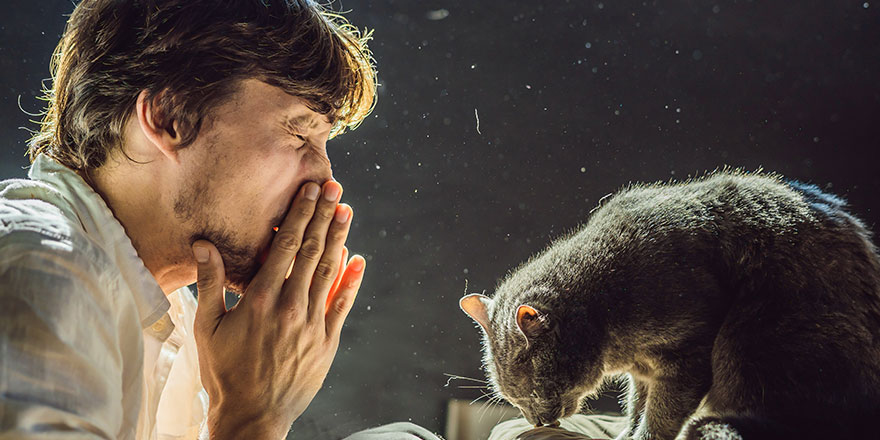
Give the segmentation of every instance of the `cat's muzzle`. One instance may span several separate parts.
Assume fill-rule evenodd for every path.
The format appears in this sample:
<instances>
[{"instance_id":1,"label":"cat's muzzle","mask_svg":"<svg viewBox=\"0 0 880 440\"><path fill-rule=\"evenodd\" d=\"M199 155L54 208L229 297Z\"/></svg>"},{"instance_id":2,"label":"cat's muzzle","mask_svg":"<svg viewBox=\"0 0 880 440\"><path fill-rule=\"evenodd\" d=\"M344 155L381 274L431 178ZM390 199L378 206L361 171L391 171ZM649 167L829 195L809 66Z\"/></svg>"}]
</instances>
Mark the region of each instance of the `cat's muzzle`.
<instances>
[{"instance_id":1,"label":"cat's muzzle","mask_svg":"<svg viewBox=\"0 0 880 440\"><path fill-rule=\"evenodd\" d=\"M563 414L563 411L561 407L557 407L552 409L544 408L537 410L522 408L521 409L528 422L537 427L546 426L559 426L559 420Z\"/></svg>"}]
</instances>

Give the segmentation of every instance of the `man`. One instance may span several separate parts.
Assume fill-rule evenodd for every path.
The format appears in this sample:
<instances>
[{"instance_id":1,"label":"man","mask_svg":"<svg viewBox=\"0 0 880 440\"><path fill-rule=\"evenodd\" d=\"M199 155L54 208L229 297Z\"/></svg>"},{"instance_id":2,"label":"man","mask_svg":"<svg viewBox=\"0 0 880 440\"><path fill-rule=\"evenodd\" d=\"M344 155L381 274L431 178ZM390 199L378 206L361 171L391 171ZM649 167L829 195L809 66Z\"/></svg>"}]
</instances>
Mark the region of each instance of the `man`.
<instances>
[{"instance_id":1,"label":"man","mask_svg":"<svg viewBox=\"0 0 880 440\"><path fill-rule=\"evenodd\" d=\"M199 434L213 438L280 439L320 389L337 349L340 331L364 276L365 262L359 255L349 259L344 245L354 212L340 201L342 187L333 180L325 142L348 127L354 127L372 110L376 78L366 40L348 22L309 1L83 0L74 10L53 58L53 88L46 93L50 105L39 132L32 141L30 179L2 182L0 192L0 438L197 438ZM420 428L408 425L360 434L360 438L437 438ZM243 295L232 311L225 308L224 286ZM198 280L199 307L186 285Z\"/></svg>"}]
</instances>

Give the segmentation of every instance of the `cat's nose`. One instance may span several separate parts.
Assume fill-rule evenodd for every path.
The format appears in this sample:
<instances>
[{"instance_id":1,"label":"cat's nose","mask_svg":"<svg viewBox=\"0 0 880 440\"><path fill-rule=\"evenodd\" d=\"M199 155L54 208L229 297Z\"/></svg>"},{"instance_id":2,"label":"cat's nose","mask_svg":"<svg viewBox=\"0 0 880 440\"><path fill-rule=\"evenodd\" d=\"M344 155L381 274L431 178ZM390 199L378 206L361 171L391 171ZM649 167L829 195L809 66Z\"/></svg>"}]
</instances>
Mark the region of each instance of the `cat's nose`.
<instances>
[{"instance_id":1,"label":"cat's nose","mask_svg":"<svg viewBox=\"0 0 880 440\"><path fill-rule=\"evenodd\" d=\"M546 424L548 420L545 414L541 411L535 410L535 408L522 408L522 414L530 424L536 427L540 427Z\"/></svg>"},{"instance_id":2,"label":"cat's nose","mask_svg":"<svg viewBox=\"0 0 880 440\"><path fill-rule=\"evenodd\" d=\"M560 425L559 417L555 417L550 418L549 416L545 421L543 425L548 426L559 427Z\"/></svg>"},{"instance_id":3,"label":"cat's nose","mask_svg":"<svg viewBox=\"0 0 880 440\"><path fill-rule=\"evenodd\" d=\"M542 414L540 418L543 425L548 426L559 426L559 419L564 416L564 408L560 407L555 407L547 410Z\"/></svg>"},{"instance_id":4,"label":"cat's nose","mask_svg":"<svg viewBox=\"0 0 880 440\"><path fill-rule=\"evenodd\" d=\"M541 414L536 417L537 421L536 426L559 426L558 417L554 417L548 414Z\"/></svg>"}]
</instances>

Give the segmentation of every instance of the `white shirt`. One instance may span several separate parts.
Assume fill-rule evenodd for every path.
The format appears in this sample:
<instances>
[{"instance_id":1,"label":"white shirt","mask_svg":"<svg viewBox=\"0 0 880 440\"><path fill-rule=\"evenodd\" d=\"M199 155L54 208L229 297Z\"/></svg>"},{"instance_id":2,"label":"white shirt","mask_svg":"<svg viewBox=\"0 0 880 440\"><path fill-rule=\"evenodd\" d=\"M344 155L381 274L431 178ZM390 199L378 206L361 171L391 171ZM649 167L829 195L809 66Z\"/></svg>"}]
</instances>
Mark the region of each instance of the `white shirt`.
<instances>
[{"instance_id":1,"label":"white shirt","mask_svg":"<svg viewBox=\"0 0 880 440\"><path fill-rule=\"evenodd\" d=\"M196 347L192 332L196 301L187 287L166 296L139 257L124 230L100 196L77 174L47 156L41 155L35 159L27 180L0 181L0 438L131 439L196 439L207 415L207 396L200 383Z\"/></svg>"}]
</instances>

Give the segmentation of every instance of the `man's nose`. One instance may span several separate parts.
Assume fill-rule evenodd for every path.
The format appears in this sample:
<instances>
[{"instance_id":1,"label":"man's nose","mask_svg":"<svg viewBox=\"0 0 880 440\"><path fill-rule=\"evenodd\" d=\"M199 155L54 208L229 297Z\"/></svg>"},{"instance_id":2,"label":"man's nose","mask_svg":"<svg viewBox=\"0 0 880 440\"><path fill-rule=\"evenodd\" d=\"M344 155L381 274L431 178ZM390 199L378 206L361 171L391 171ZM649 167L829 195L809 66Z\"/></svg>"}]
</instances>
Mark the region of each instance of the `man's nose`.
<instances>
[{"instance_id":1,"label":"man's nose","mask_svg":"<svg viewBox=\"0 0 880 440\"><path fill-rule=\"evenodd\" d=\"M327 181L333 180L332 164L327 156L313 153L305 157L301 165L306 168L306 172L307 180L322 184Z\"/></svg>"},{"instance_id":2,"label":"man's nose","mask_svg":"<svg viewBox=\"0 0 880 440\"><path fill-rule=\"evenodd\" d=\"M325 166L318 169L313 170L308 174L307 181L312 181L322 185L328 181L335 180L333 177L332 170L330 166Z\"/></svg>"},{"instance_id":3,"label":"man's nose","mask_svg":"<svg viewBox=\"0 0 880 440\"><path fill-rule=\"evenodd\" d=\"M322 166L318 172L318 178L317 182L323 183L330 180L335 180L333 177L332 167L329 161Z\"/></svg>"}]
</instances>

